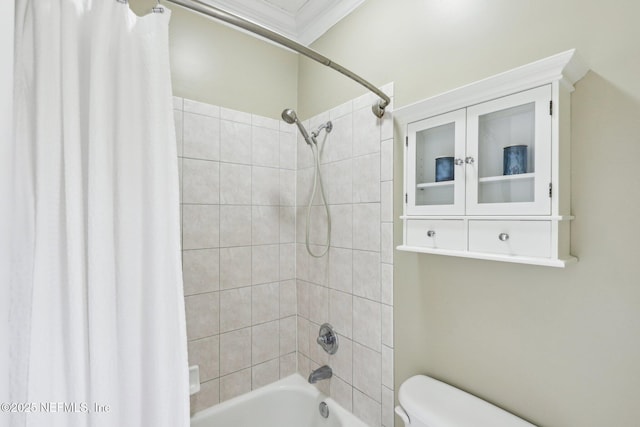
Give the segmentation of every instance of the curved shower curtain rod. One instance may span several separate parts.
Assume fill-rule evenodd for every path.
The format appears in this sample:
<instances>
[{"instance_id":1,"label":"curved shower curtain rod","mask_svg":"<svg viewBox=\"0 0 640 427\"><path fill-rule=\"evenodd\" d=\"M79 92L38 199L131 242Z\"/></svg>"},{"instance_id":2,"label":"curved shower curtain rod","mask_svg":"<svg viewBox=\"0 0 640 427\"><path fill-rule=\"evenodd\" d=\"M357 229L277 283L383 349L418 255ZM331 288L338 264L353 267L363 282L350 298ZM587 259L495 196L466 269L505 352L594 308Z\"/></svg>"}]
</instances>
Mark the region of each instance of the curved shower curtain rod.
<instances>
[{"instance_id":1,"label":"curved shower curtain rod","mask_svg":"<svg viewBox=\"0 0 640 427\"><path fill-rule=\"evenodd\" d=\"M379 118L383 117L386 107L390 104L390 99L386 94L370 83L354 73L315 51L275 32L238 16L207 4L198 0L164 0L178 5L188 9L225 22L241 28L261 36L297 52L324 65L337 71L362 85L381 98L377 103L372 106L372 110L375 116Z\"/></svg>"}]
</instances>

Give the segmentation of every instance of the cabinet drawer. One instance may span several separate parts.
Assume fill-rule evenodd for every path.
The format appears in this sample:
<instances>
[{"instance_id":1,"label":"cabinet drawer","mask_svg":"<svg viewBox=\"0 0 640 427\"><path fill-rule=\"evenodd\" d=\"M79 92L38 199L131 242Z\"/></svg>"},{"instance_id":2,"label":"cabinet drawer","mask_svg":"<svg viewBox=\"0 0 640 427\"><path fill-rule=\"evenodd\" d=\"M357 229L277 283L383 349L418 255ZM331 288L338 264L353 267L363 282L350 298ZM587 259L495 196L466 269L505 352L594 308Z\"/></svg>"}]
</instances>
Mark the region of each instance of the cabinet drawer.
<instances>
[{"instance_id":1,"label":"cabinet drawer","mask_svg":"<svg viewBox=\"0 0 640 427\"><path fill-rule=\"evenodd\" d=\"M469 250L473 252L479 252L521 256L548 258L551 252L551 221L520 221L516 220L508 221L476 220L469 220Z\"/></svg>"},{"instance_id":2,"label":"cabinet drawer","mask_svg":"<svg viewBox=\"0 0 640 427\"><path fill-rule=\"evenodd\" d=\"M466 250L466 241L465 224L463 220L407 220L407 245L433 248L457 250Z\"/></svg>"}]
</instances>

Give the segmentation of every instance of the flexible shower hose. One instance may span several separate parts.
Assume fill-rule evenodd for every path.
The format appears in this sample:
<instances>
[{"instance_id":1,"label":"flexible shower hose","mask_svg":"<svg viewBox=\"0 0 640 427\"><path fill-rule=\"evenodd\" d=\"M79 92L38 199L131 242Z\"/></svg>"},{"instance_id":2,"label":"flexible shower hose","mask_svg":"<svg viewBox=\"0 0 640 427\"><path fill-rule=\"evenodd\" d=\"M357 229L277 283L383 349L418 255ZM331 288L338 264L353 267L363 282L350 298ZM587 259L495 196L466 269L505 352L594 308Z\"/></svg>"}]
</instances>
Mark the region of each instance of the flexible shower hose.
<instances>
[{"instance_id":1,"label":"flexible shower hose","mask_svg":"<svg viewBox=\"0 0 640 427\"><path fill-rule=\"evenodd\" d=\"M320 169L320 155L315 137L312 137L313 144L309 144L314 158L314 166L315 164L313 187L311 196L307 207L306 236L306 248L309 254L315 258L319 258L325 255L329 250L331 238L331 217L323 186L322 177ZM322 252L318 254L313 253L310 246L309 235L310 237L310 221L312 204L316 194L318 181L321 194L327 217L326 246Z\"/></svg>"}]
</instances>

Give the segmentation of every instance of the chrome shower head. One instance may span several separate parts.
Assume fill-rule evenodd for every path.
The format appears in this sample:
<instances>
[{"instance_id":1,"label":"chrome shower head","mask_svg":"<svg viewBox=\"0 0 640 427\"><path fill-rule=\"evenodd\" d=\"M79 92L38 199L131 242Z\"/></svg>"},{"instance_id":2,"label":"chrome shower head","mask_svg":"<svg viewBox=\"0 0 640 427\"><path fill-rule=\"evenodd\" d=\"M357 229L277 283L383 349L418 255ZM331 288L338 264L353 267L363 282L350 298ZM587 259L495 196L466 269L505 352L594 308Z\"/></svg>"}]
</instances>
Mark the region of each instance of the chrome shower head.
<instances>
[{"instance_id":1,"label":"chrome shower head","mask_svg":"<svg viewBox=\"0 0 640 427\"><path fill-rule=\"evenodd\" d=\"M305 140L308 144L312 144L311 138L309 136L306 130L300 121L298 120L297 115L293 109L286 109L282 112L281 116L284 121L289 124L296 124L300 132Z\"/></svg>"},{"instance_id":2,"label":"chrome shower head","mask_svg":"<svg viewBox=\"0 0 640 427\"><path fill-rule=\"evenodd\" d=\"M294 124L297 120L297 116L294 110L292 109L284 109L281 115L283 120L289 124Z\"/></svg>"}]
</instances>

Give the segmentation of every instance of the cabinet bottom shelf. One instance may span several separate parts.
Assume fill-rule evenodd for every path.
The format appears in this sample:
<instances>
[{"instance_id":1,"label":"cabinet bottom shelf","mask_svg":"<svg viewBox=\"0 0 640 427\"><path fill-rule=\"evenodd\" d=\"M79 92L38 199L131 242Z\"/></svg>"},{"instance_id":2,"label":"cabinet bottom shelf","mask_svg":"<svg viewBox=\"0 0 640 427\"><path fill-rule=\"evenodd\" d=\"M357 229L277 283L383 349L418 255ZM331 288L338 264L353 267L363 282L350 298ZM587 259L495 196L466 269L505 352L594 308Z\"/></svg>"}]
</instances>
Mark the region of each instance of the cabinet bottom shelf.
<instances>
[{"instance_id":1,"label":"cabinet bottom shelf","mask_svg":"<svg viewBox=\"0 0 640 427\"><path fill-rule=\"evenodd\" d=\"M541 258L507 255L451 250L431 248L418 246L400 245L395 248L401 251L451 256L506 262L545 266L564 268L566 265L579 261L576 257L571 257L563 259L549 258Z\"/></svg>"}]
</instances>

